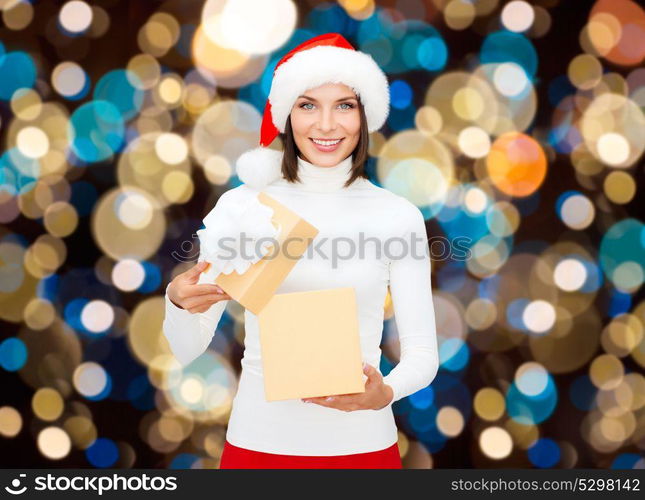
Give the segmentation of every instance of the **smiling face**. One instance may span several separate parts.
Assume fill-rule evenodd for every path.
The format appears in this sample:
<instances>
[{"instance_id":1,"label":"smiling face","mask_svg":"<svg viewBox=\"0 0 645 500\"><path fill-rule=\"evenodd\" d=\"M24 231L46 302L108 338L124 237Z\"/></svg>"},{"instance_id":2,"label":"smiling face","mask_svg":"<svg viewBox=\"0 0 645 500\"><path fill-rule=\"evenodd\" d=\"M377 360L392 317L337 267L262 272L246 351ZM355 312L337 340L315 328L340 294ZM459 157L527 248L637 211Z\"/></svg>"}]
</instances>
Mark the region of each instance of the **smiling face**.
<instances>
[{"instance_id":1,"label":"smiling face","mask_svg":"<svg viewBox=\"0 0 645 500\"><path fill-rule=\"evenodd\" d=\"M300 152L300 156L305 160L322 167L334 166L352 154L359 141L361 129L361 122L357 97L353 90L345 84L339 83L328 83L315 88L307 90L296 100L290 114L290 118L294 141Z\"/></svg>"}]
</instances>

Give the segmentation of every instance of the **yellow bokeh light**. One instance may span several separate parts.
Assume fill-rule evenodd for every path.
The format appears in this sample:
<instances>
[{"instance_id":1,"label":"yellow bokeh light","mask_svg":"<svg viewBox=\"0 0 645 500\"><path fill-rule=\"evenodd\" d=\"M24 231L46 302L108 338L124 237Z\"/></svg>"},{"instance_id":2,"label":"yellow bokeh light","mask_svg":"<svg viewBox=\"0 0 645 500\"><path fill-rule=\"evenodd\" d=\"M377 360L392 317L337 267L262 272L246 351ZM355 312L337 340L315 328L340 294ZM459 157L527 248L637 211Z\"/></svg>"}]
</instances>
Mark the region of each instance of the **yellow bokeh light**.
<instances>
[{"instance_id":1,"label":"yellow bokeh light","mask_svg":"<svg viewBox=\"0 0 645 500\"><path fill-rule=\"evenodd\" d=\"M179 164L183 162L187 159L188 149L186 142L184 138L174 133L163 133L158 136L154 142L155 152L161 160L171 165Z\"/></svg>"},{"instance_id":2,"label":"yellow bokeh light","mask_svg":"<svg viewBox=\"0 0 645 500\"><path fill-rule=\"evenodd\" d=\"M591 17L587 26L587 34L594 47L600 55L606 55L619 42L622 32L622 27L619 20L610 13L600 12Z\"/></svg>"},{"instance_id":3,"label":"yellow bokeh light","mask_svg":"<svg viewBox=\"0 0 645 500\"><path fill-rule=\"evenodd\" d=\"M468 121L476 121L481 117L485 109L483 97L475 88L466 87L458 90L454 95L452 104L455 114L462 119Z\"/></svg>"},{"instance_id":4,"label":"yellow bokeh light","mask_svg":"<svg viewBox=\"0 0 645 500\"><path fill-rule=\"evenodd\" d=\"M158 61L150 54L138 54L130 59L127 66L128 75L131 75L139 88L148 90L152 88L158 83L161 76L161 67Z\"/></svg>"},{"instance_id":5,"label":"yellow bokeh light","mask_svg":"<svg viewBox=\"0 0 645 500\"><path fill-rule=\"evenodd\" d=\"M605 351L618 357L623 357L628 355L636 349L643 340L644 334L644 328L643 321L634 314L625 313L617 316L604 328L601 341Z\"/></svg>"},{"instance_id":6,"label":"yellow bokeh light","mask_svg":"<svg viewBox=\"0 0 645 500\"><path fill-rule=\"evenodd\" d=\"M164 12L157 12L151 16L149 20L142 26L138 33L137 42L142 51L155 57L159 57L163 56L176 44L179 39L180 33L180 26L177 20L169 14Z\"/></svg>"},{"instance_id":7,"label":"yellow bokeh light","mask_svg":"<svg viewBox=\"0 0 645 500\"><path fill-rule=\"evenodd\" d=\"M584 90L590 89L597 85L601 78L603 73L603 69L599 60L592 55L586 54L582 54L575 57L570 63L568 69L568 76L570 81L578 88Z\"/></svg>"},{"instance_id":8,"label":"yellow bokeh light","mask_svg":"<svg viewBox=\"0 0 645 500\"><path fill-rule=\"evenodd\" d=\"M203 381L193 376L194 377L186 377L182 383L180 387L180 393L183 400L188 404L193 404L197 403L201 401L204 395L204 385Z\"/></svg>"},{"instance_id":9,"label":"yellow bokeh light","mask_svg":"<svg viewBox=\"0 0 645 500\"><path fill-rule=\"evenodd\" d=\"M56 318L56 311L53 304L48 300L43 298L35 297L26 304L24 312L24 323L30 328L34 330L42 330L50 326Z\"/></svg>"},{"instance_id":10,"label":"yellow bokeh light","mask_svg":"<svg viewBox=\"0 0 645 500\"><path fill-rule=\"evenodd\" d=\"M453 438L459 435L463 430L465 422L462 413L457 408L450 406L444 406L438 411L436 419L437 427L441 433L448 437Z\"/></svg>"},{"instance_id":11,"label":"yellow bokeh light","mask_svg":"<svg viewBox=\"0 0 645 500\"><path fill-rule=\"evenodd\" d=\"M0 436L7 438L11 438L17 436L22 428L23 421L19 412L14 408L10 406L2 406L0 409Z\"/></svg>"},{"instance_id":12,"label":"yellow bokeh light","mask_svg":"<svg viewBox=\"0 0 645 500\"><path fill-rule=\"evenodd\" d=\"M503 426L510 434L515 445L519 448L526 450L532 446L540 436L538 425L525 425L520 423L513 419L508 418Z\"/></svg>"},{"instance_id":13,"label":"yellow bokeh light","mask_svg":"<svg viewBox=\"0 0 645 500\"><path fill-rule=\"evenodd\" d=\"M170 106L179 105L182 99L183 89L183 83L179 77L171 75L162 77L157 89L158 94L164 103Z\"/></svg>"},{"instance_id":14,"label":"yellow bokeh light","mask_svg":"<svg viewBox=\"0 0 645 500\"><path fill-rule=\"evenodd\" d=\"M475 396L474 401L474 409L478 416L484 420L489 421L494 421L500 418L504 414L505 408L505 399L501 392L493 388L487 387L479 390Z\"/></svg>"},{"instance_id":15,"label":"yellow bokeh light","mask_svg":"<svg viewBox=\"0 0 645 500\"><path fill-rule=\"evenodd\" d=\"M37 437L37 444L38 448L45 457L54 460L59 460L67 456L71 449L71 441L69 436L64 430L59 427L53 426L49 426L40 431Z\"/></svg>"},{"instance_id":16,"label":"yellow bokeh light","mask_svg":"<svg viewBox=\"0 0 645 500\"><path fill-rule=\"evenodd\" d=\"M639 107L632 99L614 92L605 92L595 97L585 109L580 122L580 131L589 150L597 159L612 167L625 168L634 164L638 159L645 149L645 134L640 133L645 127L645 117Z\"/></svg>"},{"instance_id":17,"label":"yellow bokeh light","mask_svg":"<svg viewBox=\"0 0 645 500\"><path fill-rule=\"evenodd\" d=\"M49 139L43 130L37 127L29 126L20 130L16 138L16 145L17 147L23 155L29 158L36 159L43 157L49 150Z\"/></svg>"},{"instance_id":18,"label":"yellow bokeh light","mask_svg":"<svg viewBox=\"0 0 645 500\"><path fill-rule=\"evenodd\" d=\"M461 131L458 137L458 142L459 146L465 155L471 158L483 158L489 153L491 145L490 137L485 131L478 127L473 126L465 128Z\"/></svg>"},{"instance_id":19,"label":"yellow bokeh light","mask_svg":"<svg viewBox=\"0 0 645 500\"><path fill-rule=\"evenodd\" d=\"M8 29L16 31L24 29L31 23L34 17L34 8L30 2L20 0L18 4L10 8L6 8L2 9L2 2L0 2L0 10L2 10L2 19L5 25Z\"/></svg>"},{"instance_id":20,"label":"yellow bokeh light","mask_svg":"<svg viewBox=\"0 0 645 500\"><path fill-rule=\"evenodd\" d=\"M34 393L31 405L35 415L42 420L47 421L53 421L59 418L63 411L64 407L63 399L58 391L52 388L42 388Z\"/></svg>"},{"instance_id":21,"label":"yellow bokeh light","mask_svg":"<svg viewBox=\"0 0 645 500\"><path fill-rule=\"evenodd\" d=\"M32 121L39 117L43 111L44 108L41 97L34 89L22 88L15 91L10 102L11 109L15 116L21 120L28 121Z\"/></svg>"},{"instance_id":22,"label":"yellow bokeh light","mask_svg":"<svg viewBox=\"0 0 645 500\"><path fill-rule=\"evenodd\" d=\"M597 145L597 150L599 155L603 162L613 166L618 166L625 162L629 158L630 152L630 146L625 137L618 133L608 132L599 137Z\"/></svg>"},{"instance_id":23,"label":"yellow bokeh light","mask_svg":"<svg viewBox=\"0 0 645 500\"><path fill-rule=\"evenodd\" d=\"M167 340L163 334L163 322L165 306L164 297L157 296L140 302L132 313L128 333L128 341L133 353L139 361L145 364L149 363L157 357L161 355L171 354Z\"/></svg>"},{"instance_id":24,"label":"yellow bokeh light","mask_svg":"<svg viewBox=\"0 0 645 500\"><path fill-rule=\"evenodd\" d=\"M417 112L415 116L415 125L418 129L427 134L432 136L440 132L443 124L442 116L438 110L430 106L422 106Z\"/></svg>"},{"instance_id":25,"label":"yellow bokeh light","mask_svg":"<svg viewBox=\"0 0 645 500\"><path fill-rule=\"evenodd\" d=\"M98 436L98 432L95 425L91 419L86 416L80 415L76 415L65 420L63 427L69 436L74 446L80 449L86 449L95 441Z\"/></svg>"},{"instance_id":26,"label":"yellow bokeh light","mask_svg":"<svg viewBox=\"0 0 645 500\"><path fill-rule=\"evenodd\" d=\"M620 171L613 171L604 179L603 187L608 199L617 204L626 204L632 201L636 193L636 183L633 177L629 173Z\"/></svg>"},{"instance_id":27,"label":"yellow bokeh light","mask_svg":"<svg viewBox=\"0 0 645 500\"><path fill-rule=\"evenodd\" d=\"M554 281L560 289L570 292L581 289L587 279L588 275L586 267L577 259L573 258L568 258L558 262L554 270Z\"/></svg>"},{"instance_id":28,"label":"yellow bokeh light","mask_svg":"<svg viewBox=\"0 0 645 500\"><path fill-rule=\"evenodd\" d=\"M543 300L535 300L528 303L523 312L522 319L527 328L534 333L542 334L550 330L553 326L556 320L556 311L552 304Z\"/></svg>"},{"instance_id":29,"label":"yellow bokeh light","mask_svg":"<svg viewBox=\"0 0 645 500\"><path fill-rule=\"evenodd\" d=\"M184 203L188 201L192 198L194 191L194 186L191 178L187 173L179 171L174 171L166 174L162 182L162 191L166 199L173 203Z\"/></svg>"},{"instance_id":30,"label":"yellow bokeh light","mask_svg":"<svg viewBox=\"0 0 645 500\"><path fill-rule=\"evenodd\" d=\"M200 27L210 42L223 48L247 54L268 54L284 44L292 34L297 20L297 11L296 6L292 0L264 0L260 2L253 0L208 0L203 4Z\"/></svg>"},{"instance_id":31,"label":"yellow bokeh light","mask_svg":"<svg viewBox=\"0 0 645 500\"><path fill-rule=\"evenodd\" d=\"M497 309L495 303L485 298L476 298L475 300L471 301L466 310L465 320L470 327L476 330L483 330L493 325L497 317Z\"/></svg>"},{"instance_id":32,"label":"yellow bokeh light","mask_svg":"<svg viewBox=\"0 0 645 500\"><path fill-rule=\"evenodd\" d=\"M217 185L224 185L229 181L233 173L233 167L225 157L215 154L208 157L208 158L203 166L205 176L210 183Z\"/></svg>"},{"instance_id":33,"label":"yellow bokeh light","mask_svg":"<svg viewBox=\"0 0 645 500\"><path fill-rule=\"evenodd\" d=\"M488 457L495 460L500 460L509 456L513 448L513 443L510 434L504 428L495 426L486 429L479 435L479 445L482 452Z\"/></svg>"},{"instance_id":34,"label":"yellow bokeh light","mask_svg":"<svg viewBox=\"0 0 645 500\"><path fill-rule=\"evenodd\" d=\"M447 25L454 30L463 30L469 27L474 20L476 12L473 3L467 0L450 0L448 4L445 7L443 12L446 25Z\"/></svg>"},{"instance_id":35,"label":"yellow bokeh light","mask_svg":"<svg viewBox=\"0 0 645 500\"><path fill-rule=\"evenodd\" d=\"M51 235L62 238L68 236L74 232L78 226L79 220L78 214L75 206L65 201L57 201L48 206L44 213L44 224L47 230Z\"/></svg>"},{"instance_id":36,"label":"yellow bokeh light","mask_svg":"<svg viewBox=\"0 0 645 500\"><path fill-rule=\"evenodd\" d=\"M116 188L106 193L98 202L92 218L92 228L99 247L108 255L117 260L124 257L130 258L145 259L155 254L164 237L166 226L166 221L157 202L149 195L143 191L132 187L124 188Z\"/></svg>"},{"instance_id":37,"label":"yellow bokeh light","mask_svg":"<svg viewBox=\"0 0 645 500\"><path fill-rule=\"evenodd\" d=\"M622 382L624 375L624 367L620 360L616 356L608 354L603 354L594 359L589 368L589 375L593 384L600 389L607 390L616 388Z\"/></svg>"}]
</instances>

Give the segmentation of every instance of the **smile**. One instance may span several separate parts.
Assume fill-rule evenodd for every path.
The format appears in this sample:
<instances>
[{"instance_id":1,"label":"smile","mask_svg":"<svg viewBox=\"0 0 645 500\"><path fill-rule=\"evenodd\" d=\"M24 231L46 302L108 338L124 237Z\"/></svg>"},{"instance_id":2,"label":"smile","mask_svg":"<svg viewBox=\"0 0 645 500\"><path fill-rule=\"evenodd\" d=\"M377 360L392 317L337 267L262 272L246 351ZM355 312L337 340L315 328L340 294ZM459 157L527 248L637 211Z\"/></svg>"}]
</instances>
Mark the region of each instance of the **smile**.
<instances>
[{"instance_id":1,"label":"smile","mask_svg":"<svg viewBox=\"0 0 645 500\"><path fill-rule=\"evenodd\" d=\"M310 138L314 143L323 146L333 146L339 143L343 138L339 139L327 140L316 139Z\"/></svg>"},{"instance_id":2,"label":"smile","mask_svg":"<svg viewBox=\"0 0 645 500\"><path fill-rule=\"evenodd\" d=\"M315 148L319 151L323 153L331 153L336 151L340 147L339 144L345 138L326 140L309 138L313 143Z\"/></svg>"}]
</instances>

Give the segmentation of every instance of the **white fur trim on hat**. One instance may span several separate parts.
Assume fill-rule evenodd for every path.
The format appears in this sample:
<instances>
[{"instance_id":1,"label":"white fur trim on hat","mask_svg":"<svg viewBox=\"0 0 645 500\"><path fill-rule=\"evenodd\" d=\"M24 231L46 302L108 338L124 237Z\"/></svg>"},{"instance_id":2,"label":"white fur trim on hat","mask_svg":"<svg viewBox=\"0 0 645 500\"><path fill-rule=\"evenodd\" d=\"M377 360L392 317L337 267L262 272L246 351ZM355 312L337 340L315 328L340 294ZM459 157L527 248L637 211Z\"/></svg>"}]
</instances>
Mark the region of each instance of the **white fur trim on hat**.
<instances>
[{"instance_id":1,"label":"white fur trim on hat","mask_svg":"<svg viewBox=\"0 0 645 500\"><path fill-rule=\"evenodd\" d=\"M297 53L284 63L278 66L273 77L272 85L268 98L271 104L271 112L274 124L280 132L284 133L287 119L297 98L307 90L328 83L343 83L352 88L360 97L365 109L369 132L375 131L381 128L385 122L389 113L390 99L387 77L369 54L359 51L332 46L318 46Z\"/></svg>"},{"instance_id":2,"label":"white fur trim on hat","mask_svg":"<svg viewBox=\"0 0 645 500\"><path fill-rule=\"evenodd\" d=\"M247 151L240 156L236 162L236 169L237 175L241 181L252 188L259 189L282 177L281 166L282 162L283 152L274 150L266 147L259 147L254 149Z\"/></svg>"}]
</instances>

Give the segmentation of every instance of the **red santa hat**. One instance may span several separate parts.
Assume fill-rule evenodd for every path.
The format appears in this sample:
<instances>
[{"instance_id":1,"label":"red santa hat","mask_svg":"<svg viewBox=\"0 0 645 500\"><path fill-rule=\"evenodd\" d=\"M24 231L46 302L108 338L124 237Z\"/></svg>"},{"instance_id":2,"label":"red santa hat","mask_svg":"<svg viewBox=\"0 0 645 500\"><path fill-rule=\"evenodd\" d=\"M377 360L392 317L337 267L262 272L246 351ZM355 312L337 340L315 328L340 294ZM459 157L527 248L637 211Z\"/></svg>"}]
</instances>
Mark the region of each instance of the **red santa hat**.
<instances>
[{"instance_id":1,"label":"red santa hat","mask_svg":"<svg viewBox=\"0 0 645 500\"><path fill-rule=\"evenodd\" d=\"M364 107L369 132L374 132L383 126L388 116L390 107L389 88L387 77L370 55L357 50L339 33L327 33L307 40L293 49L282 57L274 70L272 84L263 115L260 137L260 147L253 149L242 154L236 162L237 175L244 183L256 188L261 188L281 176L282 152L267 148L279 133L284 133L287 120L296 99L307 90L328 83L342 83L352 88L360 99Z\"/></svg>"}]
</instances>

